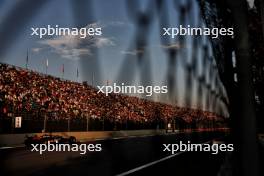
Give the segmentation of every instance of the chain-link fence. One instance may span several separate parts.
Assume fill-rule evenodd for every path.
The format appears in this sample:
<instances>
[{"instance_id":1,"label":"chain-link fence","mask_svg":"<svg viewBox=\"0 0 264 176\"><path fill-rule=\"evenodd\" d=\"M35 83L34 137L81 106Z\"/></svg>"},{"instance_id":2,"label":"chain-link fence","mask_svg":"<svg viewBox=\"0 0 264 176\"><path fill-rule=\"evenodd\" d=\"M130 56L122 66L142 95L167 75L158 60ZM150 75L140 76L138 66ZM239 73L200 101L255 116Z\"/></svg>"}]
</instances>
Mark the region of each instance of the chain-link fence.
<instances>
[{"instance_id":1,"label":"chain-link fence","mask_svg":"<svg viewBox=\"0 0 264 176\"><path fill-rule=\"evenodd\" d=\"M163 84L168 86L168 94L160 97L158 101L165 101L173 105L177 105L180 94L184 94L184 101L183 106L188 107L196 106L199 109L210 111L226 117L229 115L228 108L228 99L223 85L219 76L211 43L211 39L207 36L178 36L173 39L162 36L162 28L170 26L169 18L168 3L164 1L149 1L144 10L138 11L140 5L138 1L125 1L126 7L127 15L133 25L136 29L132 37L128 50L133 50L140 51L135 54L132 59L135 59L136 64L131 64L131 57L125 57L122 62L115 81L116 83L131 82L135 79L137 72L139 73L139 84L145 86L152 85L154 81L151 68L152 60L148 48L149 44L149 39L153 23L158 22L160 34L160 43L166 56L165 58L159 58L166 60L167 68ZM154 122L148 123L140 122L134 123L127 120L110 120L106 117L94 118L81 116L77 118L67 117L63 119L56 120L56 113L44 111L35 113L11 112L14 116L23 116L23 128L19 130L24 132L35 131L58 131L113 130L159 128L165 128L167 123L172 123L181 128L191 128L220 126L221 122L216 123L210 120L198 123L195 119L192 123L181 122L178 117L172 118L165 118L165 120L160 117ZM19 23L18 28L12 29L13 36L19 36L20 29L30 21L32 16L39 10L49 4L49 1L42 1L38 3L31 1L20 1L14 9L3 22L5 27L2 27L0 34L4 34L14 17ZM205 22L202 17L198 2L191 0L185 1L174 1L171 3L176 14L174 21L183 26L191 25L197 27L205 27ZM76 25L80 26L83 22L77 17L81 16L89 21L95 19L92 8L92 1L86 1L78 0L72 2L72 8ZM89 60L80 56L80 60L83 72L83 75L94 76L95 84L101 82L101 75L99 67L99 59L95 51L94 57ZM4 36L1 36L1 41L6 44L0 48L0 56L4 56L9 47L16 38L14 37L8 39ZM4 130L16 132L11 123L13 119L3 118ZM179 69L183 70L181 81L179 80ZM33 11L25 11L28 5L32 6ZM179 91L179 85L184 85L184 92ZM157 109L155 114L161 114ZM19 17L21 13L24 13L23 17Z\"/></svg>"}]
</instances>

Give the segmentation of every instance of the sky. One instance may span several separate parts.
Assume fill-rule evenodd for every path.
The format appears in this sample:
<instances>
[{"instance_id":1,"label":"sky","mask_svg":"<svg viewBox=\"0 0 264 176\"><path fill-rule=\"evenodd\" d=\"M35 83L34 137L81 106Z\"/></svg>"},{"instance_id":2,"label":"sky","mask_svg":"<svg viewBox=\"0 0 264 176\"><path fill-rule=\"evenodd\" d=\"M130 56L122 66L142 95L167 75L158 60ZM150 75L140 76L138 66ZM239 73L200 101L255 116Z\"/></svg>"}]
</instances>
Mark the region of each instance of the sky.
<instances>
[{"instance_id":1,"label":"sky","mask_svg":"<svg viewBox=\"0 0 264 176\"><path fill-rule=\"evenodd\" d=\"M179 46L177 40L165 39L161 37L160 25L167 25L163 27L179 25L179 9L176 8L175 2L182 3L186 1L164 1L164 8L168 18L162 17L160 22L153 2L145 0L139 1L134 1L130 4L123 0L114 0L110 1L104 0L91 0L85 1L79 0L75 1L71 0L40 0L37 2L33 0L16 0L12 1L4 0L0 0L0 36L2 36L4 42L0 48L0 61L6 63L24 68L26 67L27 50L29 55L28 69L42 73L46 73L46 60L48 59L49 65L47 71L49 75L69 80L80 82L86 81L91 85L103 85L123 82L128 85L165 85L168 83L167 76L169 66L168 49L175 47L184 51L185 55L179 56L175 64L175 78L177 89L177 102L170 102L179 105L184 105L185 85L186 80L185 73L185 64L188 63L191 57L191 39L187 37L187 41L185 46ZM86 27L93 26L102 28L102 35L98 37L88 37L84 39L70 36L45 36L41 39L35 36L31 36L31 27L47 27L47 25L65 27ZM138 27L138 14L142 14L149 9L153 12L150 16L149 28L142 28ZM197 4L193 3L191 18L187 18L187 23L190 24L197 22L200 16ZM138 59L137 55L143 51L137 48L137 42L142 41L136 39L141 39L146 42L143 59ZM161 101L168 101L172 97L160 97L157 95L152 98ZM194 100L192 106L195 107L199 101L196 94L192 99ZM201 72L203 68L200 61L198 61L199 68L197 72ZM197 51L197 60L201 60L201 53ZM62 65L64 65L64 75L62 72ZM79 72L79 76L77 78L77 68ZM194 87L198 87L197 86L194 80ZM167 18L167 22L162 20ZM208 40L204 38L204 43Z\"/></svg>"}]
</instances>

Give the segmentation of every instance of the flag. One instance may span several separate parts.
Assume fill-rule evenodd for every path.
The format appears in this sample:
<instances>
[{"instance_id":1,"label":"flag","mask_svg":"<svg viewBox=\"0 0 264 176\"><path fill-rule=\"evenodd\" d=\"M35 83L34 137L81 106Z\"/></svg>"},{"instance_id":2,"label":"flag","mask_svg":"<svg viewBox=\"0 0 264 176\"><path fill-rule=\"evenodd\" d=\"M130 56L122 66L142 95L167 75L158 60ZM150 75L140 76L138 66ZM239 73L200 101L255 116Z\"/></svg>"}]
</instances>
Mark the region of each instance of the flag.
<instances>
[{"instance_id":1,"label":"flag","mask_svg":"<svg viewBox=\"0 0 264 176\"><path fill-rule=\"evenodd\" d=\"M94 86L94 71L92 74L92 86Z\"/></svg>"},{"instance_id":2,"label":"flag","mask_svg":"<svg viewBox=\"0 0 264 176\"><path fill-rule=\"evenodd\" d=\"M61 70L62 74L62 79L64 76L64 64L62 64Z\"/></svg>"},{"instance_id":3,"label":"flag","mask_svg":"<svg viewBox=\"0 0 264 176\"><path fill-rule=\"evenodd\" d=\"M28 48L27 50L26 63L26 70L28 67L29 56L28 53Z\"/></svg>"},{"instance_id":4,"label":"flag","mask_svg":"<svg viewBox=\"0 0 264 176\"><path fill-rule=\"evenodd\" d=\"M62 72L64 75L64 63L62 66Z\"/></svg>"},{"instance_id":5,"label":"flag","mask_svg":"<svg viewBox=\"0 0 264 176\"><path fill-rule=\"evenodd\" d=\"M49 62L48 64L48 59L46 59L46 75L48 70L48 66Z\"/></svg>"}]
</instances>

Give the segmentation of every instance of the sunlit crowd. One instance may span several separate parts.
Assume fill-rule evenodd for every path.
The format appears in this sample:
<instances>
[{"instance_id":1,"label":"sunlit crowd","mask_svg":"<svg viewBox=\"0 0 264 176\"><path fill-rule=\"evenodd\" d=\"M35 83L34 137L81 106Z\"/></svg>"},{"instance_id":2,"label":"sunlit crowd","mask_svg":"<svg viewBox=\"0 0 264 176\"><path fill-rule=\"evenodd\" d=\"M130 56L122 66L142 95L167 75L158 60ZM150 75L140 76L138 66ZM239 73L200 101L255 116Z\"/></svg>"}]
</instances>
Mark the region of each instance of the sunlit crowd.
<instances>
[{"instance_id":1,"label":"sunlit crowd","mask_svg":"<svg viewBox=\"0 0 264 176\"><path fill-rule=\"evenodd\" d=\"M78 118L105 118L111 121L123 121L128 119L131 121L148 123L157 120L179 119L188 123L193 121L214 120L221 118L213 113L205 111L186 108L177 107L167 104L152 101L136 97L119 94L110 94L108 97L101 93L97 93L98 90L87 84L64 80L25 69L4 64L0 64L0 90L1 114L16 113L21 113L33 115L38 114L46 115L51 119L57 120L57 119Z\"/></svg>"}]
</instances>

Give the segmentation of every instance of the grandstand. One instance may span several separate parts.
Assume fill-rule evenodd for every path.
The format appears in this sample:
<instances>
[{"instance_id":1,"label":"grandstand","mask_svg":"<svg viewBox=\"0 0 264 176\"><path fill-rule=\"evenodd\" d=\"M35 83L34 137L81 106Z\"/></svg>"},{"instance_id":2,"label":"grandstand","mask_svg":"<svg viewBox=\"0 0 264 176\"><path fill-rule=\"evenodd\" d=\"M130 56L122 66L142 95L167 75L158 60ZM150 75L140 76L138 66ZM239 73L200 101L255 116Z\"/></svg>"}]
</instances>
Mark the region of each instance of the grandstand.
<instances>
[{"instance_id":1,"label":"grandstand","mask_svg":"<svg viewBox=\"0 0 264 176\"><path fill-rule=\"evenodd\" d=\"M225 118L211 112L194 109L178 107L163 103L156 102L149 100L122 94L111 94L107 96L101 93L97 93L97 89L85 83L79 83L46 75L29 70L5 64L0 64L0 108L1 120L0 118L1 133L20 132L40 132L44 129L46 131L74 131L97 130L151 129L160 128L165 128L167 123L174 123L173 128L181 129L192 128L210 128L222 126L225 122ZM22 129L13 129L13 117L22 116Z\"/></svg>"}]
</instances>

